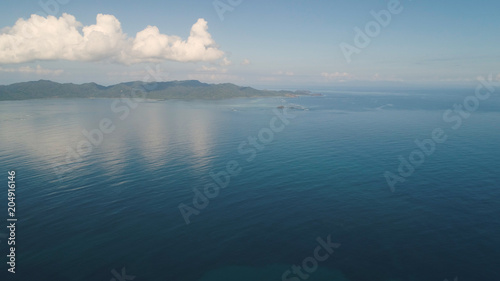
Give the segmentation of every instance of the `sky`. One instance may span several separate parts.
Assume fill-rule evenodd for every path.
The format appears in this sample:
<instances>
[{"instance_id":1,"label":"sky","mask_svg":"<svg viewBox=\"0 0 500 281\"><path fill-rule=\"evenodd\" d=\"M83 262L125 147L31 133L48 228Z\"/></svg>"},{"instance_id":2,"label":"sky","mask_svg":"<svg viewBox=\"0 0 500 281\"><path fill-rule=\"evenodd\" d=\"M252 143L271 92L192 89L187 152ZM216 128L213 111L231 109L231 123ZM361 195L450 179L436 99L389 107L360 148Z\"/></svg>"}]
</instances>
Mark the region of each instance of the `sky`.
<instances>
[{"instance_id":1,"label":"sky","mask_svg":"<svg viewBox=\"0 0 500 281\"><path fill-rule=\"evenodd\" d=\"M480 0L476 1L380 0L276 0L272 1L250 0L120 1L72 0L4 0L0 10L0 85L45 79L63 83L78 83L95 82L102 85L109 85L121 82L143 80L153 71L155 81L188 80L194 79L209 83L232 83L260 88L323 88L362 85L440 85L459 86L474 83L477 77L491 74L500 79L499 22L496 16L500 7L500 2Z\"/></svg>"}]
</instances>

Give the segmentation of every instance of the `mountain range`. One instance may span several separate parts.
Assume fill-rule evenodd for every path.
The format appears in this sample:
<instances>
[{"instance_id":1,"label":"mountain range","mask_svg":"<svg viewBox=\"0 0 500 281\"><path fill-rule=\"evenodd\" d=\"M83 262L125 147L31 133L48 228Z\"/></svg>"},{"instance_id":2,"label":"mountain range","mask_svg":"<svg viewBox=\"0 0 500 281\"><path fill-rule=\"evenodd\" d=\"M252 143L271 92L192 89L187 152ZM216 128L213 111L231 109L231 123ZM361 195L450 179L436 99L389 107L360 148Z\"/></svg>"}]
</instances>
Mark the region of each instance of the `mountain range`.
<instances>
[{"instance_id":1,"label":"mountain range","mask_svg":"<svg viewBox=\"0 0 500 281\"><path fill-rule=\"evenodd\" d=\"M0 86L0 100L18 100L35 99L58 98L110 98L131 97L134 95L144 97L151 99L221 99L241 97L260 97L283 96L293 97L299 95L307 95L311 93L305 91L281 91L259 90L249 87L243 87L228 83L220 84L209 84L194 80L162 82L146 82L136 81L116 84L109 86L104 86L93 83L78 84L68 83L63 84L47 80L41 80L37 81L24 82Z\"/></svg>"}]
</instances>

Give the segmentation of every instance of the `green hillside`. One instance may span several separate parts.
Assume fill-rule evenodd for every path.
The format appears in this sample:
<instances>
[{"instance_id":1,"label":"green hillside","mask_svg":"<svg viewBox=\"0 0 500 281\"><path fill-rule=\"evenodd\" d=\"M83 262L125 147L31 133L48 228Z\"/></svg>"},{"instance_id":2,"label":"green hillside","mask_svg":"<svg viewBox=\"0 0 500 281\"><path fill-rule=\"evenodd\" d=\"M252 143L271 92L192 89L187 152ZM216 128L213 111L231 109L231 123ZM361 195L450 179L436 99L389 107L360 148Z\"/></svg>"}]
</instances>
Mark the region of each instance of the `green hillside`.
<instances>
[{"instance_id":1,"label":"green hillside","mask_svg":"<svg viewBox=\"0 0 500 281\"><path fill-rule=\"evenodd\" d=\"M108 98L131 97L133 93L140 94L145 96L150 99L223 99L239 97L260 97L283 96L294 96L304 94L308 92L275 91L259 90L249 87L241 87L230 83L220 84L209 84L200 82L195 80L147 83L138 81L129 82L108 86L103 86L93 83L80 84L80 85L69 83L62 84L46 80L18 83L4 86L0 86L0 100L17 100L36 99L59 98Z\"/></svg>"}]
</instances>

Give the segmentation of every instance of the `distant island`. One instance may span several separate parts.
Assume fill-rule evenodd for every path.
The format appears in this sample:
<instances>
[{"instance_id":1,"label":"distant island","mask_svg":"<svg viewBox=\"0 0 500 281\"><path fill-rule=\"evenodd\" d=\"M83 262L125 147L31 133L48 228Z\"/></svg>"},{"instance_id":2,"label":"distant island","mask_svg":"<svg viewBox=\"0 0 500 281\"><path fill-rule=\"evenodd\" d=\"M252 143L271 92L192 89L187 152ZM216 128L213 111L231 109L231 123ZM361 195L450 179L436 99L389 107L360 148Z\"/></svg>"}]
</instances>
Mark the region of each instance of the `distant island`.
<instances>
[{"instance_id":1,"label":"distant island","mask_svg":"<svg viewBox=\"0 0 500 281\"><path fill-rule=\"evenodd\" d=\"M271 97L275 96L294 97L301 95L314 95L307 91L281 91L259 90L249 87L241 87L230 83L218 84L209 84L194 80L163 82L149 82L149 83L137 81L129 82L108 86L102 86L95 83L76 84L68 83L63 84L47 80L38 80L40 81L24 82L0 86L0 101L11 100L43 99L54 98L110 98L131 97L138 94L144 96L148 99L162 100L167 99L182 99L186 100L199 99L204 99L208 100L234 98L241 97Z\"/></svg>"}]
</instances>

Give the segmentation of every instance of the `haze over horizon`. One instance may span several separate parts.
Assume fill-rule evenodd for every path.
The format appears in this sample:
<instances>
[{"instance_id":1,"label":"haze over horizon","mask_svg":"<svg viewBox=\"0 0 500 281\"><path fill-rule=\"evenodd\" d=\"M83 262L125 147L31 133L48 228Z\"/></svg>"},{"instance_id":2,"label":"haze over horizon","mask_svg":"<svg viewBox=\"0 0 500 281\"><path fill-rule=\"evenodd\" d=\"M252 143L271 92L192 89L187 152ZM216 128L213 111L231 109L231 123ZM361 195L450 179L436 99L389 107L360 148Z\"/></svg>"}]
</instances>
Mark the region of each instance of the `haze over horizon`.
<instances>
[{"instance_id":1,"label":"haze over horizon","mask_svg":"<svg viewBox=\"0 0 500 281\"><path fill-rule=\"evenodd\" d=\"M495 12L500 4L488 1L442 1L438 3L429 1L335 1L275 1L271 3L262 1L201 1L183 2L169 1L117 2L56 0L52 1L19 1L3 4L0 20L0 85L44 79L64 83L82 83L93 82L104 85L143 79L152 72L158 73L156 81L197 80L207 83L229 83L260 88L285 87L338 87L366 85L436 85L459 86L475 83L476 77L491 74L499 81L498 66L500 57L496 49L500 40L495 34L498 24L495 20Z\"/></svg>"}]
</instances>

